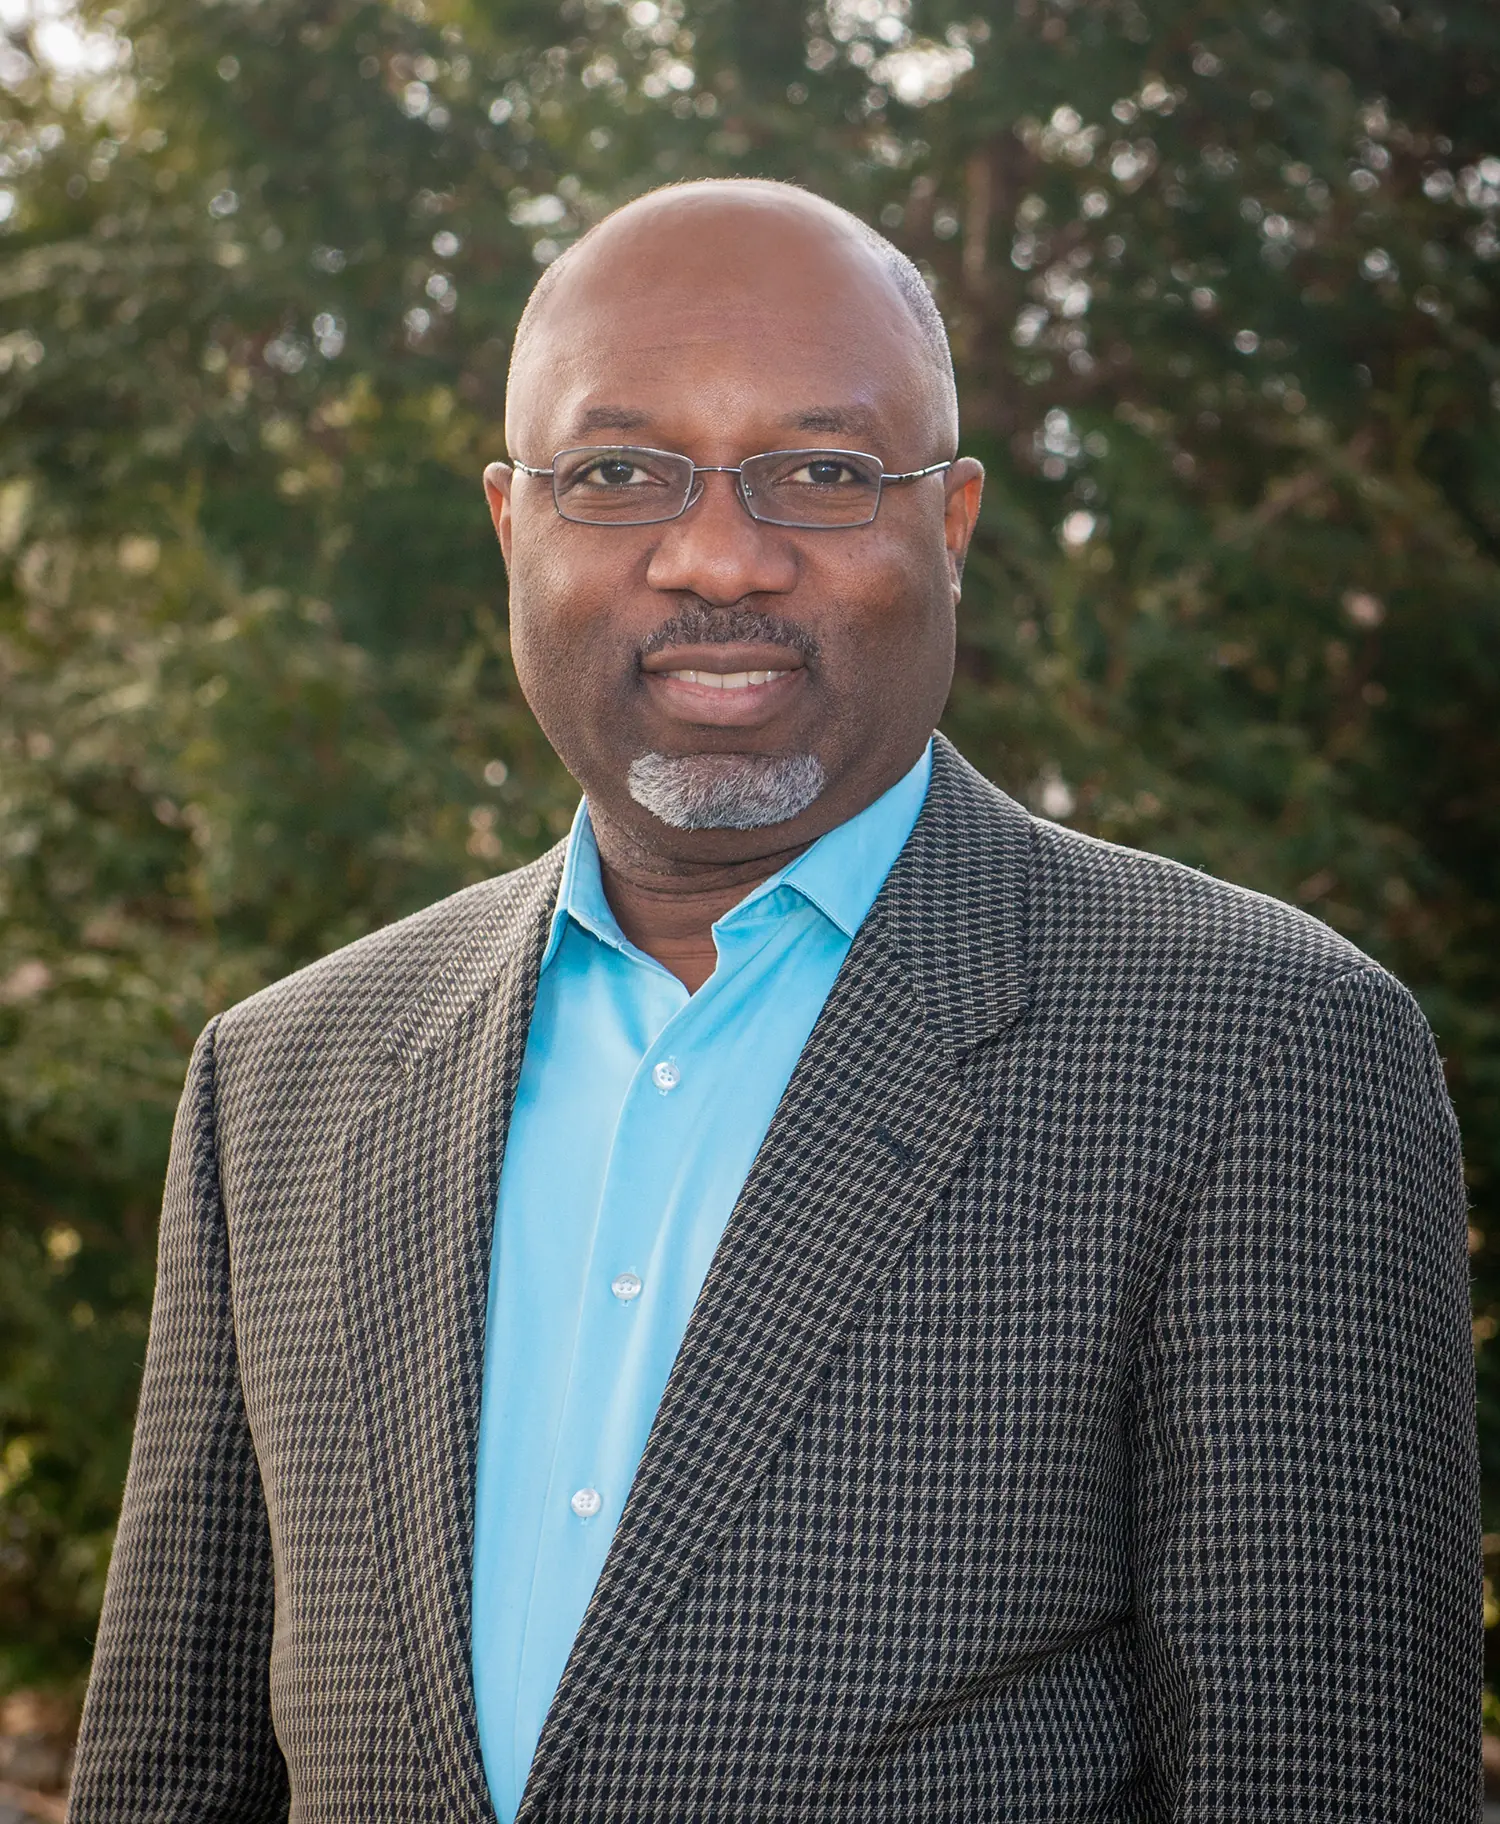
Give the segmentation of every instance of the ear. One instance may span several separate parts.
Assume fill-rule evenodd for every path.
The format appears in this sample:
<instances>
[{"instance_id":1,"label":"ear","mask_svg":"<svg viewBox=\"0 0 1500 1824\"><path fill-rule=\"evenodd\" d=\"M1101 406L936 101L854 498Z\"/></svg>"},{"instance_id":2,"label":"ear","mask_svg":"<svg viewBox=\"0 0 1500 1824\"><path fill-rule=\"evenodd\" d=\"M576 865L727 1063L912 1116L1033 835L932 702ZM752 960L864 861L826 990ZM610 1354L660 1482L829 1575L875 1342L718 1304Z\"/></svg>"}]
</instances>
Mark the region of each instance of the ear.
<instances>
[{"instance_id":1,"label":"ear","mask_svg":"<svg viewBox=\"0 0 1500 1824\"><path fill-rule=\"evenodd\" d=\"M511 513L511 494L514 472L510 465L493 461L484 471L483 482L492 520L507 568L510 562L512 530Z\"/></svg>"},{"instance_id":2,"label":"ear","mask_svg":"<svg viewBox=\"0 0 1500 1824\"><path fill-rule=\"evenodd\" d=\"M954 601L958 602L964 559L978 521L984 476L982 465L974 458L958 458L945 476L946 491L944 517L944 527Z\"/></svg>"}]
</instances>

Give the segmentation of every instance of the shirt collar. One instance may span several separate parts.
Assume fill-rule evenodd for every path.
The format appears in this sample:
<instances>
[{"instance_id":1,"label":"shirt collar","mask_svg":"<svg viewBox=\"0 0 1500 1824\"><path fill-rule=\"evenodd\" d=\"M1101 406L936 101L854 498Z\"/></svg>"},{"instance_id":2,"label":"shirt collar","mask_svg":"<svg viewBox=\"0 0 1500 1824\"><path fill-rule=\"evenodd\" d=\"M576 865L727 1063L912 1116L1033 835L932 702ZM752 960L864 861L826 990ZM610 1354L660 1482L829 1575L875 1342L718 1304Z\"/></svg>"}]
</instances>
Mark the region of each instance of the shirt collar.
<instances>
[{"instance_id":1,"label":"shirt collar","mask_svg":"<svg viewBox=\"0 0 1500 1824\"><path fill-rule=\"evenodd\" d=\"M735 924L780 888L794 889L852 940L868 913L915 824L927 794L932 768L932 745L930 740L913 768L866 808L825 834L796 859L762 883L720 918L714 929ZM585 799L580 803L571 828L557 902L541 967L545 970L555 954L570 918L601 941L622 952L635 950L620 929L603 890L598 851Z\"/></svg>"},{"instance_id":2,"label":"shirt collar","mask_svg":"<svg viewBox=\"0 0 1500 1824\"><path fill-rule=\"evenodd\" d=\"M932 768L932 748L930 740L915 765L896 783L863 810L825 834L806 851L724 916L730 921L758 899L781 885L795 888L852 940L871 908L915 824L927 794Z\"/></svg>"},{"instance_id":3,"label":"shirt collar","mask_svg":"<svg viewBox=\"0 0 1500 1824\"><path fill-rule=\"evenodd\" d=\"M629 949L629 943L620 929L604 893L598 852L586 798L578 806L569 834L566 857L541 968L545 970L557 951L570 918L601 941L617 949Z\"/></svg>"}]
</instances>

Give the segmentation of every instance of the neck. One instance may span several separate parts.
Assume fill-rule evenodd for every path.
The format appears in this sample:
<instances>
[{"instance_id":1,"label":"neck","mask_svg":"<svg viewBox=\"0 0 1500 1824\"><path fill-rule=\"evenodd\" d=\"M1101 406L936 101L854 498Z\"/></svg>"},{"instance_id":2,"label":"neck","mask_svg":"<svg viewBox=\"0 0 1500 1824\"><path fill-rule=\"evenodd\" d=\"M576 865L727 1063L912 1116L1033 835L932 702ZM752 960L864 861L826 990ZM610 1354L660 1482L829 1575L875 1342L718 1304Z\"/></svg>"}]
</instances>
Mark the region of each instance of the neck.
<instances>
[{"instance_id":1,"label":"neck","mask_svg":"<svg viewBox=\"0 0 1500 1824\"><path fill-rule=\"evenodd\" d=\"M718 960L711 929L715 922L756 887L806 850L811 840L796 841L784 848L739 859L691 864L656 865L606 819L592 813L604 892L619 926L630 942L660 963L695 993L712 974Z\"/></svg>"},{"instance_id":2,"label":"neck","mask_svg":"<svg viewBox=\"0 0 1500 1824\"><path fill-rule=\"evenodd\" d=\"M632 805L626 817L616 819L590 794L589 805L605 895L624 936L696 992L713 972L718 959L711 930L715 922L755 888L802 854L820 837L876 801L912 767L921 752L892 753L868 775L850 774L821 796L811 808L784 824L740 832L701 832L688 839L655 823Z\"/></svg>"}]
</instances>

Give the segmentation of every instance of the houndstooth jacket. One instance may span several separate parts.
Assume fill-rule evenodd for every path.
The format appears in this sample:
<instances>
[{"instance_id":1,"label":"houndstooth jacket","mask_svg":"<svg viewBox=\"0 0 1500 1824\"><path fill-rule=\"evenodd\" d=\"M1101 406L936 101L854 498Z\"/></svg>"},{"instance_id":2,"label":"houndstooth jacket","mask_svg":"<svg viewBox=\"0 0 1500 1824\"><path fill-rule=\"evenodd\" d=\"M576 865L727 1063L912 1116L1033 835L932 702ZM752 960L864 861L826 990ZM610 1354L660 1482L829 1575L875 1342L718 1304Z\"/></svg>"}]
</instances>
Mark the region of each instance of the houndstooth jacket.
<instances>
[{"instance_id":1,"label":"houndstooth jacket","mask_svg":"<svg viewBox=\"0 0 1500 1824\"><path fill-rule=\"evenodd\" d=\"M735 1210L684 1339L618 1532L545 1726L519 1824L696 1824L1344 1820L1468 1824L1479 1815L1480 1544L1465 1218L1455 1127L1428 1029L1401 986L1323 926L1273 901L1031 818L939 742L928 805L841 972ZM505 1133L561 864L558 851L346 948L215 1020L197 1046L175 1134L140 1415L76 1766L73 1824L483 1824L492 1818L476 1733L469 1636L473 1490L489 1249Z\"/></svg>"}]
</instances>

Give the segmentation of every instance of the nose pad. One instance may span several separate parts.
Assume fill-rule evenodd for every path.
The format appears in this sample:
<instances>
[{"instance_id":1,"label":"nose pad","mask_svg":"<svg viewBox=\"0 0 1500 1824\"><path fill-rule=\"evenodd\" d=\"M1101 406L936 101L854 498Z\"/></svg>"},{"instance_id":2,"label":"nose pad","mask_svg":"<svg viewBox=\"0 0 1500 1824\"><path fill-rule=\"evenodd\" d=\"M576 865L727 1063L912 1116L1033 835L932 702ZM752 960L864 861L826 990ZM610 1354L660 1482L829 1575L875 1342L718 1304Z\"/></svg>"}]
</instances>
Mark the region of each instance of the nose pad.
<instances>
[{"instance_id":1,"label":"nose pad","mask_svg":"<svg viewBox=\"0 0 1500 1824\"><path fill-rule=\"evenodd\" d=\"M734 493L750 518L758 524L763 523L752 502L751 495L745 484L743 473L737 469L721 468L709 468L695 474L688 497L681 514L687 514L701 499L706 490L706 474L723 474L731 480Z\"/></svg>"}]
</instances>

